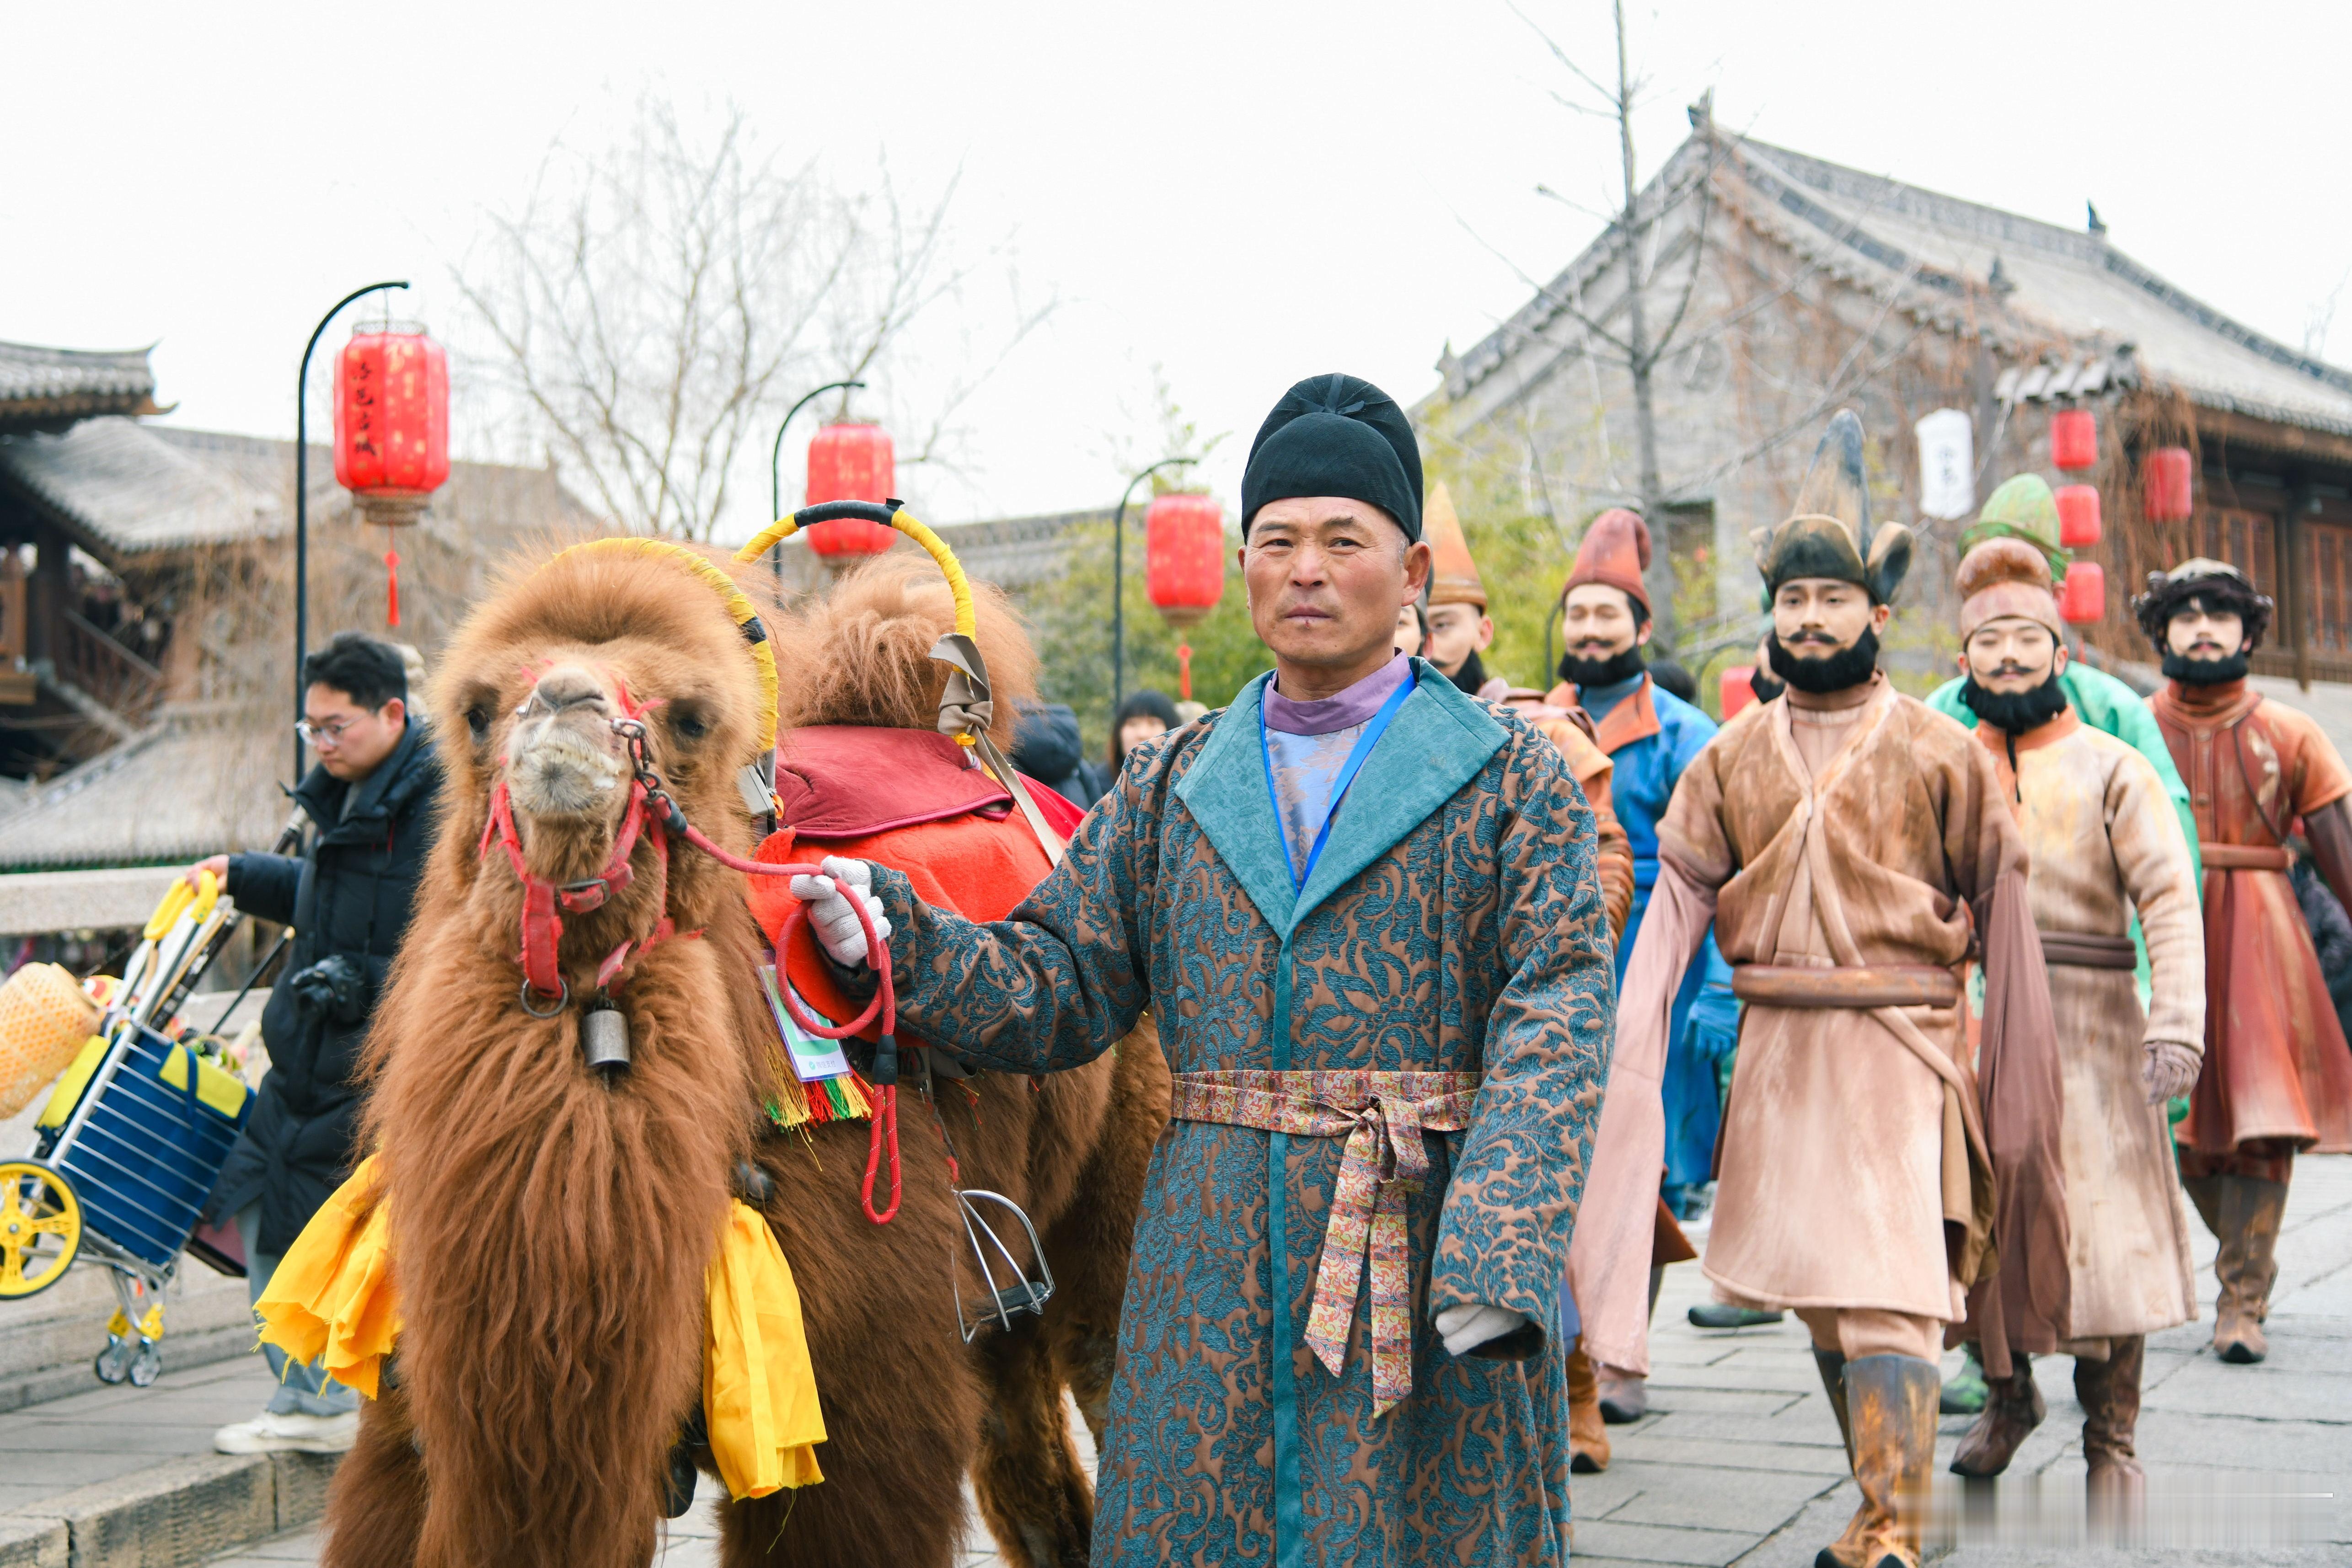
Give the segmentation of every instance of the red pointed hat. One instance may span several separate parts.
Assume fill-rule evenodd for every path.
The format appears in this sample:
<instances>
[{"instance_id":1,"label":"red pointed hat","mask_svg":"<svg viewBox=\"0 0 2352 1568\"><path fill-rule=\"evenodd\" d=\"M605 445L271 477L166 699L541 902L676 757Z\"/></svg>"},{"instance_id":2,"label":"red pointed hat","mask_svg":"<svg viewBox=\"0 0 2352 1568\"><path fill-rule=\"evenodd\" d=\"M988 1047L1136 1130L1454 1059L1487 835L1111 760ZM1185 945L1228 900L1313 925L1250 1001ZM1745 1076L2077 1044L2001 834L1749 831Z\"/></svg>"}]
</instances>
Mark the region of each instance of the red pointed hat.
<instances>
[{"instance_id":1,"label":"red pointed hat","mask_svg":"<svg viewBox=\"0 0 2352 1568\"><path fill-rule=\"evenodd\" d=\"M1643 616L1649 614L1648 593L1642 573L1652 559L1652 540L1646 524L1636 513L1622 508L1611 508L1593 519L1585 532L1561 594L1581 584L1598 583L1621 589L1635 601Z\"/></svg>"}]
</instances>

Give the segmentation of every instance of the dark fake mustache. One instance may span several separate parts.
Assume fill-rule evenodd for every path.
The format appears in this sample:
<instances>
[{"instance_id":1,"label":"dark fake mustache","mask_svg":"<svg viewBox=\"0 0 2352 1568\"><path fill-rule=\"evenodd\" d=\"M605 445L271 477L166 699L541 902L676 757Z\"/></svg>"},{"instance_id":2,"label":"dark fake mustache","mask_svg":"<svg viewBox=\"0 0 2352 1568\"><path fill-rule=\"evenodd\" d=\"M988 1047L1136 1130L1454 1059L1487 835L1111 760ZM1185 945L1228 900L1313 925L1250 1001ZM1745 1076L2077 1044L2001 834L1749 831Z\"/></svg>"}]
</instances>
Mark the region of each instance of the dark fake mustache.
<instances>
[{"instance_id":1,"label":"dark fake mustache","mask_svg":"<svg viewBox=\"0 0 2352 1568\"><path fill-rule=\"evenodd\" d=\"M1790 641L1801 646L1823 646L1836 651L1807 657L1792 652L1775 633L1769 641L1768 651L1773 671L1786 685L1816 695L1850 689L1870 680L1876 667L1880 643L1874 632L1866 626L1852 645L1839 650L1833 639L1819 632L1801 632Z\"/></svg>"}]
</instances>

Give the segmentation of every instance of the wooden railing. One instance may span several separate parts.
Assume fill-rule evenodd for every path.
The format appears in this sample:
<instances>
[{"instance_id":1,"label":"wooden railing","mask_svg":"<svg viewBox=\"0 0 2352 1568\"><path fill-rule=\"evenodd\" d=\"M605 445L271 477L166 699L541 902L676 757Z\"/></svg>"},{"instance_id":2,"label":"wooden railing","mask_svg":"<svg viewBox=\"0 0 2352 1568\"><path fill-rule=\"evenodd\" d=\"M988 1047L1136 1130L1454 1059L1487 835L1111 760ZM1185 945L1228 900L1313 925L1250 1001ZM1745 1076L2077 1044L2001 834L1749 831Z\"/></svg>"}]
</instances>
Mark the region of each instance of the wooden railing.
<instances>
[{"instance_id":1,"label":"wooden railing","mask_svg":"<svg viewBox=\"0 0 2352 1568\"><path fill-rule=\"evenodd\" d=\"M164 685L162 672L73 611L60 608L58 614L58 634L53 654L57 674L133 725L143 723L156 705Z\"/></svg>"}]
</instances>

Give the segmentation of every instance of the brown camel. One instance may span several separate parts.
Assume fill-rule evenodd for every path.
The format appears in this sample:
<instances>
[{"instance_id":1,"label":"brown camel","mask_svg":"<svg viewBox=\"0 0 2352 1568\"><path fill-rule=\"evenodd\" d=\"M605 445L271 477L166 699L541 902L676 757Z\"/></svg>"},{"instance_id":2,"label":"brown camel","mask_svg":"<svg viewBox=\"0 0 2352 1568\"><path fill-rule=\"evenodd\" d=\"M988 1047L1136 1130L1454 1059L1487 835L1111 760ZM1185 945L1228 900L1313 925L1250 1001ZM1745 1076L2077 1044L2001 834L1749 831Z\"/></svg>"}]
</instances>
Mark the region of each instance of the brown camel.
<instances>
[{"instance_id":1,"label":"brown camel","mask_svg":"<svg viewBox=\"0 0 2352 1568\"><path fill-rule=\"evenodd\" d=\"M328 1564L635 1566L654 1553L670 1451L700 1399L705 1267L748 1159L768 1177L760 1205L794 1272L826 1426L822 1483L727 1507L727 1563L947 1565L963 1533L965 1474L1008 1561L1034 1568L1087 1562L1093 1500L1061 1415L1065 1385L1099 1432L1132 1226L1150 1150L1167 1117L1167 1068L1147 1030L1096 1065L1042 1082L983 1073L928 1100L902 1088L903 1205L887 1226L870 1223L859 1207L869 1128L862 1120L778 1129L764 1113L781 1055L754 977L765 952L740 874L646 826L620 879L611 866L631 803L629 756L613 720L639 715L648 759L688 819L726 852L750 854L754 828L735 780L761 751L763 702L751 646L713 591L671 556L611 551L569 553L512 579L469 617L443 659L432 711L448 716L442 831L368 1049L373 1082L363 1136L379 1149L404 1323L395 1364L329 1500ZM785 721L931 728L945 671L926 655L948 621L945 593L893 566L849 580L833 600L777 628ZM951 1270L969 1301L980 1292L946 1166L950 1141L962 1186L1006 1193L1034 1218L1060 1289L1044 1314L959 1343ZM489 815L503 783L526 871L559 886L601 876L620 886L597 907L564 910L555 952L568 1006L525 981L524 892ZM622 945L631 944L607 989L627 1019L631 1066L610 1080L583 1061L579 1009ZM996 672L1003 729L1035 662L1002 598L984 593L980 643ZM646 944L667 915L678 934ZM727 567L747 589L765 573Z\"/></svg>"}]
</instances>

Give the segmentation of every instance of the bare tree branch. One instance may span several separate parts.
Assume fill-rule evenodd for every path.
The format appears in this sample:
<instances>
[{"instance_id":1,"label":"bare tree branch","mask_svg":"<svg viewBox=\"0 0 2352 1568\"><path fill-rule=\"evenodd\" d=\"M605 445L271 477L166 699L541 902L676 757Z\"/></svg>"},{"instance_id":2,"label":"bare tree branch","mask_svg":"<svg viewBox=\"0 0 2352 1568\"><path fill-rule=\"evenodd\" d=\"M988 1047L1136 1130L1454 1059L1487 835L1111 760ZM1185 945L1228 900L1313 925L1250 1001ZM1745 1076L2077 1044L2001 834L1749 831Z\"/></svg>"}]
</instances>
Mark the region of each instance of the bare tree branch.
<instances>
[{"instance_id":1,"label":"bare tree branch","mask_svg":"<svg viewBox=\"0 0 2352 1568\"><path fill-rule=\"evenodd\" d=\"M633 530L707 540L730 509L740 465L756 454L797 388L823 381L877 379L916 325L971 281L981 262L957 262L948 220L958 182L920 203L907 202L884 168L875 188L845 192L808 164L787 168L759 146L746 111L731 107L702 132L689 131L667 102L641 99L635 122L608 148L586 153L559 142L549 151L520 210L488 215L484 244L457 269L457 288L481 328L491 372L551 453L611 517ZM948 416L1054 307L1051 302L1014 322L1008 342L941 402L916 460L940 455Z\"/></svg>"}]
</instances>

